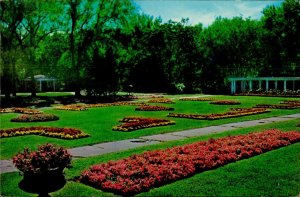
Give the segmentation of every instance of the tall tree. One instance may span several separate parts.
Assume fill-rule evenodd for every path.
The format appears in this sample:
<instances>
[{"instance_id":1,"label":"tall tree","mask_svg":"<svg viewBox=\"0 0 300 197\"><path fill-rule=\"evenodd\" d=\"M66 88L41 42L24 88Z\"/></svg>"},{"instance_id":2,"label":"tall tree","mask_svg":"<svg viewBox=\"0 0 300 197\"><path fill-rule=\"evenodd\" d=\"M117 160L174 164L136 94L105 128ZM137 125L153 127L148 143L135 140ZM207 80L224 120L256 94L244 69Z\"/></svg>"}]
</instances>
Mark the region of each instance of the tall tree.
<instances>
[{"instance_id":1,"label":"tall tree","mask_svg":"<svg viewBox=\"0 0 300 197\"><path fill-rule=\"evenodd\" d=\"M1 32L0 39L1 55L1 81L5 81L5 86L3 83L1 86L1 90L5 93L5 97L9 100L11 93L16 93L16 85L17 77L16 68L15 64L19 55L20 49L21 44L22 46L22 41L18 31L18 29L24 17L24 1L15 1L9 0L11 1L0 1L0 24Z\"/></svg>"}]
</instances>

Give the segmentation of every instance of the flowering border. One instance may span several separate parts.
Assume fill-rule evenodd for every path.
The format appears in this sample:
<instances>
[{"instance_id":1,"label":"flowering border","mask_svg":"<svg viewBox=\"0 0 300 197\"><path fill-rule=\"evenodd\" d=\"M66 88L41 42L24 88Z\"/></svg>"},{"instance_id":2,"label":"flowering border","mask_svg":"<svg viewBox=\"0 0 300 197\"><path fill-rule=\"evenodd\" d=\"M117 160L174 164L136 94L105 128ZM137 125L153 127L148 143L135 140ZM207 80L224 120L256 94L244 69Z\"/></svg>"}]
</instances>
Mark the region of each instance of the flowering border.
<instances>
[{"instance_id":1,"label":"flowering border","mask_svg":"<svg viewBox=\"0 0 300 197\"><path fill-rule=\"evenodd\" d=\"M258 108L262 108L277 109L295 109L300 108L300 105L286 104L257 104L256 107Z\"/></svg>"},{"instance_id":2,"label":"flowering border","mask_svg":"<svg viewBox=\"0 0 300 197\"><path fill-rule=\"evenodd\" d=\"M51 114L35 114L31 115L27 114L22 114L24 115L21 115L15 118L11 119L11 122L37 122L54 121L59 120L59 117L55 115Z\"/></svg>"},{"instance_id":3,"label":"flowering border","mask_svg":"<svg viewBox=\"0 0 300 197\"><path fill-rule=\"evenodd\" d=\"M146 105L145 103L141 102L117 102L113 103L106 103L88 104L73 104L61 106L55 107L55 109L62 110L80 111L83 111L88 109L89 108L102 107L119 106L127 105L136 106L141 106Z\"/></svg>"},{"instance_id":4,"label":"flowering border","mask_svg":"<svg viewBox=\"0 0 300 197\"><path fill-rule=\"evenodd\" d=\"M124 123L121 123L123 124L113 127L113 130L120 131L126 131L124 132L131 131L146 128L160 126L172 125L175 124L175 121L172 121L164 119L152 118L134 117L126 117L119 121Z\"/></svg>"},{"instance_id":5,"label":"flowering border","mask_svg":"<svg viewBox=\"0 0 300 197\"><path fill-rule=\"evenodd\" d=\"M21 108L0 108L0 113L15 113L30 114L41 114L44 113L40 111L35 109Z\"/></svg>"},{"instance_id":6,"label":"flowering border","mask_svg":"<svg viewBox=\"0 0 300 197\"><path fill-rule=\"evenodd\" d=\"M194 98L189 97L185 98L181 98L178 100L183 101L212 101L216 99L214 98L206 98L200 97Z\"/></svg>"},{"instance_id":7,"label":"flowering border","mask_svg":"<svg viewBox=\"0 0 300 197\"><path fill-rule=\"evenodd\" d=\"M145 106L141 106L135 109L137 111L172 111L175 109L171 107L161 106L155 106L143 105Z\"/></svg>"},{"instance_id":8,"label":"flowering border","mask_svg":"<svg viewBox=\"0 0 300 197\"><path fill-rule=\"evenodd\" d=\"M89 135L77 129L71 128L65 128L47 127L23 127L19 128L14 128L10 129L0 130L0 138L10 137L24 135L29 135L34 134L43 136L59 138L66 139L75 139L79 138L88 137Z\"/></svg>"},{"instance_id":9,"label":"flowering border","mask_svg":"<svg viewBox=\"0 0 300 197\"><path fill-rule=\"evenodd\" d=\"M175 147L164 150L147 151L142 154L132 156L121 160L95 165L86 170L81 173L80 181L93 187L123 195L132 195L181 179L195 174L202 171L209 170L236 161L254 156L281 147L300 141L300 132L283 132L274 129L261 132L252 133L245 135L232 136L216 139L211 139L207 141L193 143L188 145Z\"/></svg>"},{"instance_id":10,"label":"flowering border","mask_svg":"<svg viewBox=\"0 0 300 197\"><path fill-rule=\"evenodd\" d=\"M221 105L239 105L242 103L238 101L228 100L220 100L216 101L210 102L210 104Z\"/></svg>"},{"instance_id":11,"label":"flowering border","mask_svg":"<svg viewBox=\"0 0 300 197\"><path fill-rule=\"evenodd\" d=\"M192 119L209 120L213 120L220 119L237 117L251 115L259 114L263 113L270 112L270 111L264 108L231 108L229 112L222 113L216 114L207 114L209 115L201 114L193 114L175 113L169 113L168 117L185 118Z\"/></svg>"},{"instance_id":12,"label":"flowering border","mask_svg":"<svg viewBox=\"0 0 300 197\"><path fill-rule=\"evenodd\" d=\"M147 102L150 103L164 103L172 104L176 103L172 100L167 98L154 98L156 99L151 99Z\"/></svg>"}]
</instances>

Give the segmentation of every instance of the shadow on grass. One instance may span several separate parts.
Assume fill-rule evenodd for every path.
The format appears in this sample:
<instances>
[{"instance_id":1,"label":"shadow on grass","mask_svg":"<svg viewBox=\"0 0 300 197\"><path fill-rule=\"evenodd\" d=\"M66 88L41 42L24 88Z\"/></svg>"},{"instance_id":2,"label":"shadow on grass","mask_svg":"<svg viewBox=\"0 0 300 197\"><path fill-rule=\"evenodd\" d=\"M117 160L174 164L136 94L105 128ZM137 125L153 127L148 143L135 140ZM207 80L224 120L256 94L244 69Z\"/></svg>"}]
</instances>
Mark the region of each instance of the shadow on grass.
<instances>
[{"instance_id":1,"label":"shadow on grass","mask_svg":"<svg viewBox=\"0 0 300 197\"><path fill-rule=\"evenodd\" d=\"M39 197L50 197L49 193L57 191L61 189L65 186L66 182L66 180L63 174L56 173L52 173L52 174L41 175L31 174L25 174L23 179L19 182L19 188L26 192L30 193L34 193L38 194Z\"/></svg>"}]
</instances>

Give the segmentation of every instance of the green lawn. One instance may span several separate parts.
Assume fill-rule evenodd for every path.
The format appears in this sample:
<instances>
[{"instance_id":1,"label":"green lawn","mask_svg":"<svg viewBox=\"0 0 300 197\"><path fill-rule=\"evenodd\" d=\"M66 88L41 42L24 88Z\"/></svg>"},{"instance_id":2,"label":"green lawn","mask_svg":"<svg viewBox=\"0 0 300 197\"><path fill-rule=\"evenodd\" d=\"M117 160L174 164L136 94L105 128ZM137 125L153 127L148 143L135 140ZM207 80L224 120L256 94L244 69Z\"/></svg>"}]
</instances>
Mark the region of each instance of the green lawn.
<instances>
[{"instance_id":1,"label":"green lawn","mask_svg":"<svg viewBox=\"0 0 300 197\"><path fill-rule=\"evenodd\" d=\"M140 194L137 196L297 196L300 192L300 142L292 145L275 150L247 159L235 162L216 169L199 173L189 178L183 179L155 189ZM196 137L183 140L167 142L162 144L143 147L122 152L87 158L74 160L72 169L66 170L66 177L69 180L63 189L49 194L52 196L109 196L114 194L101 191L79 183L71 181L72 178L79 176L81 171L94 164L115 160L127 157L133 154L138 154L147 150L164 149L170 147L181 145L203 140L207 140L212 137L215 138L231 135L245 134L251 132L261 131L266 129L275 128L286 131L296 130L300 131L299 125L300 119L253 127L204 136ZM6 173L1 175L1 195L6 196L34 196L34 194L27 193L18 188L18 184L22 178L17 172L12 173Z\"/></svg>"},{"instance_id":2,"label":"green lawn","mask_svg":"<svg viewBox=\"0 0 300 197\"><path fill-rule=\"evenodd\" d=\"M60 121L37 123L22 123L10 122L11 118L19 115L14 113L0 115L1 121L1 129L20 127L40 126L70 127L79 129L91 135L90 137L76 140L66 140L32 135L6 138L0 139L1 146L0 151L1 159L5 159L10 158L25 147L36 148L38 145L46 143L53 143L68 147L75 147L103 142L120 140L134 138L142 136L155 134L209 126L248 120L258 119L267 117L278 116L286 114L299 113L300 109L290 110L272 110L272 112L263 114L218 120L193 120L167 117L169 112L164 111L160 112L151 112L135 111L135 106L120 106L116 107L112 107L92 108L86 111L72 111L56 110L52 108L46 108L40 109L46 113L51 113L60 117ZM285 98L267 97L225 96L212 96L218 99L229 99L241 101L242 105L228 106L212 105L207 101L203 102L195 101L179 101L176 94L175 104L163 104L176 108L174 112L207 114L224 112L228 110L232 107L251 107L256 105L265 103L270 104L277 104L283 100L288 100ZM118 120L126 116L139 116L165 118L176 121L175 125L138 130L131 132L125 132L113 131L112 127L119 124ZM175 97L171 95L170 97Z\"/></svg>"}]
</instances>

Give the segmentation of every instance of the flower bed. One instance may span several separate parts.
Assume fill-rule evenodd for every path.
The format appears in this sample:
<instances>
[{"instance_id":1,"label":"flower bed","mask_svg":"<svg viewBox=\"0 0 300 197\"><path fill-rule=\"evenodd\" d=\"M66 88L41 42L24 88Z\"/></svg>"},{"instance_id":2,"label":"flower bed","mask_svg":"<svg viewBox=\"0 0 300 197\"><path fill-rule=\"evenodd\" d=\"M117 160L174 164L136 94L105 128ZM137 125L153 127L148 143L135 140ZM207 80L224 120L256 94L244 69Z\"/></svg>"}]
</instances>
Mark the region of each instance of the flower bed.
<instances>
[{"instance_id":1,"label":"flower bed","mask_svg":"<svg viewBox=\"0 0 300 197\"><path fill-rule=\"evenodd\" d=\"M146 128L159 126L163 126L175 124L175 122L173 121L168 120L164 119L151 118L133 117L126 117L119 121L124 123L121 123L123 124L113 127L113 130L122 131L131 131Z\"/></svg>"},{"instance_id":2,"label":"flower bed","mask_svg":"<svg viewBox=\"0 0 300 197\"><path fill-rule=\"evenodd\" d=\"M300 132L282 132L278 130L267 130L262 132L252 133L246 135L232 136L200 142L171 148L164 150L149 151L142 154L136 155L120 160L91 166L88 170L83 171L80 178L81 182L100 189L123 195L133 195L186 177L194 175L196 173L218 167L236 161L254 156L284 146L300 141Z\"/></svg>"},{"instance_id":3,"label":"flower bed","mask_svg":"<svg viewBox=\"0 0 300 197\"><path fill-rule=\"evenodd\" d=\"M59 106L54 109L64 110L81 111L87 110L88 108L101 107L118 106L126 105L139 106L146 105L145 103L139 102L116 102L112 103L106 103L88 104L75 104L60 106Z\"/></svg>"},{"instance_id":4,"label":"flower bed","mask_svg":"<svg viewBox=\"0 0 300 197\"><path fill-rule=\"evenodd\" d=\"M212 120L227 118L237 117L249 115L253 115L263 113L269 112L270 111L264 108L238 108L236 109L231 109L231 111L223 113L215 114L210 114L206 115L200 114L193 114L175 113L169 113L168 117L186 118L193 119Z\"/></svg>"},{"instance_id":5,"label":"flower bed","mask_svg":"<svg viewBox=\"0 0 300 197\"><path fill-rule=\"evenodd\" d=\"M220 101L216 101L210 102L210 104L221 105L238 105L242 104L238 101L226 100L218 100Z\"/></svg>"},{"instance_id":6,"label":"flower bed","mask_svg":"<svg viewBox=\"0 0 300 197\"><path fill-rule=\"evenodd\" d=\"M298 106L296 107L300 106L300 100L283 100L285 101L281 102L281 104L293 106Z\"/></svg>"},{"instance_id":7,"label":"flower bed","mask_svg":"<svg viewBox=\"0 0 300 197\"><path fill-rule=\"evenodd\" d=\"M135 109L137 111L172 111L175 109L171 107L159 106L152 106L144 105L146 106L141 106Z\"/></svg>"},{"instance_id":8,"label":"flower bed","mask_svg":"<svg viewBox=\"0 0 300 197\"><path fill-rule=\"evenodd\" d=\"M37 135L52 137L66 139L73 139L87 137L90 135L84 133L81 131L77 129L69 128L65 128L47 127L23 127L19 128L14 128L10 129L0 130L0 138L17 136L24 135L38 134Z\"/></svg>"},{"instance_id":9,"label":"flower bed","mask_svg":"<svg viewBox=\"0 0 300 197\"><path fill-rule=\"evenodd\" d=\"M87 110L87 106L82 104L71 104L69 105L58 106L54 108L60 110L65 110L78 111L82 111Z\"/></svg>"},{"instance_id":10,"label":"flower bed","mask_svg":"<svg viewBox=\"0 0 300 197\"><path fill-rule=\"evenodd\" d=\"M256 107L258 108L262 108L277 109L293 109L300 108L300 105L284 104L257 104Z\"/></svg>"},{"instance_id":11,"label":"flower bed","mask_svg":"<svg viewBox=\"0 0 300 197\"><path fill-rule=\"evenodd\" d=\"M11 119L11 122L39 122L54 121L59 120L59 117L55 115L51 114L35 114L31 115L27 114L22 114L24 115L21 115L15 118Z\"/></svg>"},{"instance_id":12,"label":"flower bed","mask_svg":"<svg viewBox=\"0 0 300 197\"><path fill-rule=\"evenodd\" d=\"M212 101L216 99L212 98L205 98L200 97L196 98L181 98L178 100L183 101Z\"/></svg>"},{"instance_id":13,"label":"flower bed","mask_svg":"<svg viewBox=\"0 0 300 197\"><path fill-rule=\"evenodd\" d=\"M30 114L41 114L42 112L38 110L25 108L1 108L0 111L0 113L15 113Z\"/></svg>"},{"instance_id":14,"label":"flower bed","mask_svg":"<svg viewBox=\"0 0 300 197\"><path fill-rule=\"evenodd\" d=\"M0 113L14 113L14 108L0 108Z\"/></svg>"},{"instance_id":15,"label":"flower bed","mask_svg":"<svg viewBox=\"0 0 300 197\"><path fill-rule=\"evenodd\" d=\"M116 106L130 105L131 106L141 106L146 105L145 103L141 102L115 102L113 103L105 103L91 104L87 104L87 108L100 107Z\"/></svg>"},{"instance_id":16,"label":"flower bed","mask_svg":"<svg viewBox=\"0 0 300 197\"><path fill-rule=\"evenodd\" d=\"M151 99L147 102L152 103L169 103L171 104L176 103L171 100L172 99L164 98L157 98L155 99Z\"/></svg>"}]
</instances>

